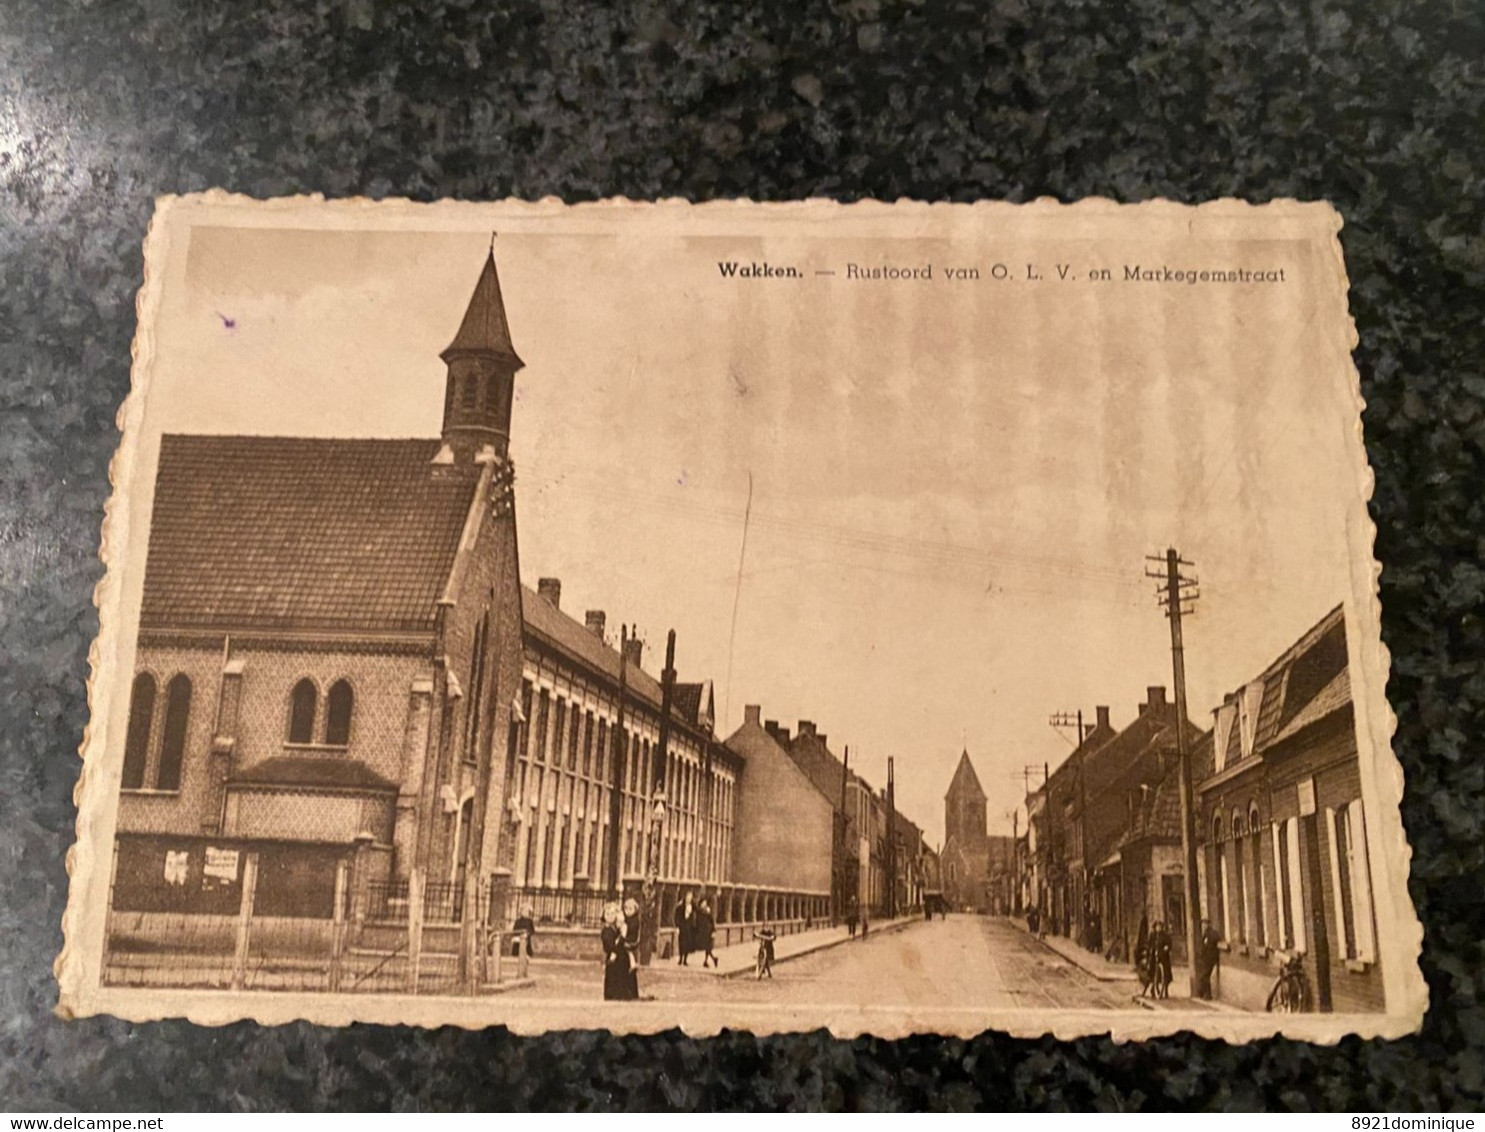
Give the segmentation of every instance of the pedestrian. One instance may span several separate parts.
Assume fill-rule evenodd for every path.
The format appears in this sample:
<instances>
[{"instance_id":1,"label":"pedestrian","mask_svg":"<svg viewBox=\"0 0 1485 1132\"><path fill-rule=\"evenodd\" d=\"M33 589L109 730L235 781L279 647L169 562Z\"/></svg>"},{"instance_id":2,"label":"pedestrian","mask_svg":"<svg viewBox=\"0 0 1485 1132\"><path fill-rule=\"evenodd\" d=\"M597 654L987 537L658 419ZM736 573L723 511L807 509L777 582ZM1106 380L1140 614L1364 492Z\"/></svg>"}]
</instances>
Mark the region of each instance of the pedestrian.
<instances>
[{"instance_id":1,"label":"pedestrian","mask_svg":"<svg viewBox=\"0 0 1485 1132\"><path fill-rule=\"evenodd\" d=\"M1041 919L1039 908L1033 903L1027 910L1026 916L1028 932L1033 936L1039 937L1040 933Z\"/></svg>"},{"instance_id":2,"label":"pedestrian","mask_svg":"<svg viewBox=\"0 0 1485 1132\"><path fill-rule=\"evenodd\" d=\"M615 902L608 902L603 908L600 938L604 959L603 996L605 1000L629 1000L637 997L637 980L630 980L632 959L625 943L626 925L619 905Z\"/></svg>"},{"instance_id":3,"label":"pedestrian","mask_svg":"<svg viewBox=\"0 0 1485 1132\"><path fill-rule=\"evenodd\" d=\"M774 944L776 937L776 933L772 927L767 924L754 932L754 937L759 943L756 965L756 979L762 979L765 975L772 979L772 968L775 958Z\"/></svg>"},{"instance_id":4,"label":"pedestrian","mask_svg":"<svg viewBox=\"0 0 1485 1132\"><path fill-rule=\"evenodd\" d=\"M857 899L853 897L848 901L846 915L846 921L850 938L854 939L857 933L859 918L859 911Z\"/></svg>"},{"instance_id":5,"label":"pedestrian","mask_svg":"<svg viewBox=\"0 0 1485 1132\"><path fill-rule=\"evenodd\" d=\"M640 907L637 900L632 897L625 899L623 906L624 943L628 956L628 968L626 974L628 998L636 1000L640 998L638 983L638 957L641 941Z\"/></svg>"},{"instance_id":6,"label":"pedestrian","mask_svg":"<svg viewBox=\"0 0 1485 1132\"><path fill-rule=\"evenodd\" d=\"M696 910L693 893L688 891L675 909L674 924L677 930L678 942L679 965L688 965L688 957L691 951L695 950L695 922Z\"/></svg>"},{"instance_id":7,"label":"pedestrian","mask_svg":"<svg viewBox=\"0 0 1485 1132\"><path fill-rule=\"evenodd\" d=\"M1165 999L1169 997L1169 987L1173 978L1172 969L1172 944L1170 935L1164 923L1157 921L1152 927L1150 946L1154 977L1153 991L1156 998Z\"/></svg>"},{"instance_id":8,"label":"pedestrian","mask_svg":"<svg viewBox=\"0 0 1485 1132\"><path fill-rule=\"evenodd\" d=\"M1213 976L1217 974L1220 961L1220 935L1207 919L1202 919L1201 924L1201 931L1196 949L1195 972L1195 989L1197 997L1207 1000L1213 998Z\"/></svg>"},{"instance_id":9,"label":"pedestrian","mask_svg":"<svg viewBox=\"0 0 1485 1132\"><path fill-rule=\"evenodd\" d=\"M697 906L695 925L695 949L703 951L703 968L709 965L716 967L719 962L713 951L715 923L709 900L703 897Z\"/></svg>"},{"instance_id":10,"label":"pedestrian","mask_svg":"<svg viewBox=\"0 0 1485 1132\"><path fill-rule=\"evenodd\" d=\"M513 934L511 952L512 956L520 956L523 937L527 956L534 956L534 937L536 933L536 927L534 919L534 909L529 905L522 909L521 913L513 923Z\"/></svg>"}]
</instances>

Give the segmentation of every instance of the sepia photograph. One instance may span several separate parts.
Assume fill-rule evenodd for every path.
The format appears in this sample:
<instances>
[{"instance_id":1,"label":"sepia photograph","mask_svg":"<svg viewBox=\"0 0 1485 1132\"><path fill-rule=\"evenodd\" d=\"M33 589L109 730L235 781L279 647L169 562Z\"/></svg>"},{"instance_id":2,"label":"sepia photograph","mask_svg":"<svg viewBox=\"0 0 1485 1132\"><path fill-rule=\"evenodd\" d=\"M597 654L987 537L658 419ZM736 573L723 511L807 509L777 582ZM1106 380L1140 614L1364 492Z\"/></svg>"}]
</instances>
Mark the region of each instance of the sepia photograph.
<instances>
[{"instance_id":1,"label":"sepia photograph","mask_svg":"<svg viewBox=\"0 0 1485 1132\"><path fill-rule=\"evenodd\" d=\"M830 204L263 202L212 192L161 200L146 242L132 391L120 412L65 933L57 968L63 1015L430 1025L714 1034L722 1030L1146 1037L1187 1031L1237 1042L1278 1033L1318 1041L1413 1033L1427 1008L1393 752L1351 321L1335 211L1322 204Z\"/></svg>"}]
</instances>

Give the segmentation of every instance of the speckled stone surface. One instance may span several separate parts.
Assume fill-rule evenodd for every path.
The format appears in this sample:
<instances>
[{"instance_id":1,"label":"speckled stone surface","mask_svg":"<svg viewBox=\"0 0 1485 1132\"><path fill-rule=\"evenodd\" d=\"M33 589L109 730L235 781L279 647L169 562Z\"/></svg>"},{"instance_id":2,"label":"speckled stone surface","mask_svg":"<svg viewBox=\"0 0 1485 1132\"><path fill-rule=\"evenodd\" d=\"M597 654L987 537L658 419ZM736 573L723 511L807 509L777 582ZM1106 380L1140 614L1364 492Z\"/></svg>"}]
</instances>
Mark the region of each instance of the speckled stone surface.
<instances>
[{"instance_id":1,"label":"speckled stone surface","mask_svg":"<svg viewBox=\"0 0 1485 1132\"><path fill-rule=\"evenodd\" d=\"M1376 1111L1479 1107L1485 1088L1482 717L1485 280L1480 123L1485 120L1485 10L1474 0L1264 3L1253 0L1094 0L1056 5L1028 0L618 3L608 9L524 0L211 4L10 0L0 5L0 838L0 1104L13 1109L632 1107L1340 1107ZM1419 1038L1316 1049L1277 1041L1240 1048L1175 1039L1120 1049L1104 1041L832 1041L824 1036L621 1039L593 1033L518 1040L503 1032L231 1027L54 1020L50 964L59 947L89 644L97 626L91 598L116 409L126 390L143 237L154 195L219 186L261 196L303 192L435 197L911 197L1331 198L1343 213L1371 460L1398 751L1409 775L1404 817L1416 851L1411 889L1427 928L1424 962L1434 1005Z\"/></svg>"}]
</instances>

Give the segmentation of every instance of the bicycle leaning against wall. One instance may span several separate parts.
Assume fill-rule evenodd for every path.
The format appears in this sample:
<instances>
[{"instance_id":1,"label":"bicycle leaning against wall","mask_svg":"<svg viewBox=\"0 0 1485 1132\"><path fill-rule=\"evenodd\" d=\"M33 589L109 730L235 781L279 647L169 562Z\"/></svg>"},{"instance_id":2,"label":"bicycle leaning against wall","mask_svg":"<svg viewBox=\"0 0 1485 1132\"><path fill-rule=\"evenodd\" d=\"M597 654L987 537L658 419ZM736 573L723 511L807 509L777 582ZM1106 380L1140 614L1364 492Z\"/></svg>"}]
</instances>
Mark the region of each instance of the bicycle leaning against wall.
<instances>
[{"instance_id":1,"label":"bicycle leaning against wall","mask_svg":"<svg viewBox=\"0 0 1485 1132\"><path fill-rule=\"evenodd\" d=\"M1294 951L1282 964L1274 985L1269 994L1266 1005L1267 1012L1292 1013L1310 1012L1313 1008L1311 992L1307 977L1303 969L1304 951Z\"/></svg>"}]
</instances>

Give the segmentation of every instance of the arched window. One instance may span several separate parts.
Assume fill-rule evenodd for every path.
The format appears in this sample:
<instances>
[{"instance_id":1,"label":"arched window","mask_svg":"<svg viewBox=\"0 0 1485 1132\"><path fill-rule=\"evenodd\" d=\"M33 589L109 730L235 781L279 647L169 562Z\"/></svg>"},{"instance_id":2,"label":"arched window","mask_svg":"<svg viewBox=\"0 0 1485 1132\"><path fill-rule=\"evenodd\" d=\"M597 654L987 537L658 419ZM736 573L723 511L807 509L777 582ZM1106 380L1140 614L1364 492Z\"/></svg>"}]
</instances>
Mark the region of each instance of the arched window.
<instances>
[{"instance_id":1,"label":"arched window","mask_svg":"<svg viewBox=\"0 0 1485 1132\"><path fill-rule=\"evenodd\" d=\"M288 739L289 743L308 744L313 742L314 728L318 695L317 688L311 679L303 678L292 688L291 697Z\"/></svg>"},{"instance_id":2,"label":"arched window","mask_svg":"<svg viewBox=\"0 0 1485 1132\"><path fill-rule=\"evenodd\" d=\"M1213 842L1219 842L1222 838L1222 819L1220 813L1213 815L1212 828L1212 838Z\"/></svg>"},{"instance_id":3,"label":"arched window","mask_svg":"<svg viewBox=\"0 0 1485 1132\"><path fill-rule=\"evenodd\" d=\"M163 791L175 791L179 789L187 735L192 688L189 678L183 674L178 674L168 683L161 752L156 781L156 788Z\"/></svg>"},{"instance_id":4,"label":"arched window","mask_svg":"<svg viewBox=\"0 0 1485 1132\"><path fill-rule=\"evenodd\" d=\"M331 746L347 746L349 742L354 699L351 686L347 680L341 679L332 685L328 693L324 743Z\"/></svg>"},{"instance_id":5,"label":"arched window","mask_svg":"<svg viewBox=\"0 0 1485 1132\"><path fill-rule=\"evenodd\" d=\"M1237 809L1233 809L1231 829L1233 838L1238 838L1243 837L1246 832L1243 814Z\"/></svg>"},{"instance_id":6,"label":"arched window","mask_svg":"<svg viewBox=\"0 0 1485 1132\"><path fill-rule=\"evenodd\" d=\"M137 790L143 788L152 731L156 693L156 682L150 674L141 672L136 676L132 688L121 786L126 790Z\"/></svg>"},{"instance_id":7,"label":"arched window","mask_svg":"<svg viewBox=\"0 0 1485 1132\"><path fill-rule=\"evenodd\" d=\"M476 371L469 371L462 377L461 402L461 407L466 410L470 410L476 407L481 380Z\"/></svg>"}]
</instances>

